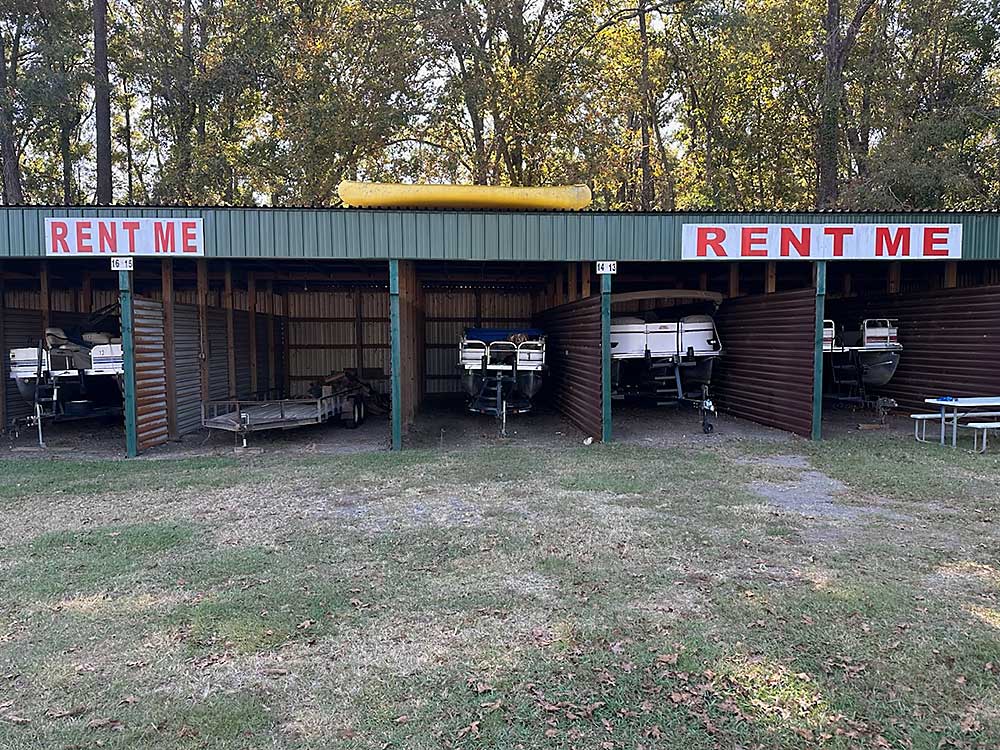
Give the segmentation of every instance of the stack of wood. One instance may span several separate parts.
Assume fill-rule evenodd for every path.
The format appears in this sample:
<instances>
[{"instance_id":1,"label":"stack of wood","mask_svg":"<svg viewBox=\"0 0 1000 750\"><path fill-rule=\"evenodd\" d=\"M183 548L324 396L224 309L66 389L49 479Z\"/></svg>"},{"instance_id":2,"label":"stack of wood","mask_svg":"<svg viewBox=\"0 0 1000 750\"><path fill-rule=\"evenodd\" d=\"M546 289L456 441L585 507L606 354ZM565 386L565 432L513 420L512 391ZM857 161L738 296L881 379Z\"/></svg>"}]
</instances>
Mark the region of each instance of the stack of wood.
<instances>
[{"instance_id":1,"label":"stack of wood","mask_svg":"<svg viewBox=\"0 0 1000 750\"><path fill-rule=\"evenodd\" d=\"M360 393L364 399L365 403L370 414L387 414L390 409L390 401L388 397L372 388L369 384L361 380L355 368L347 368L341 371L333 372L322 380L314 384L312 391L318 391L321 395L336 394Z\"/></svg>"}]
</instances>

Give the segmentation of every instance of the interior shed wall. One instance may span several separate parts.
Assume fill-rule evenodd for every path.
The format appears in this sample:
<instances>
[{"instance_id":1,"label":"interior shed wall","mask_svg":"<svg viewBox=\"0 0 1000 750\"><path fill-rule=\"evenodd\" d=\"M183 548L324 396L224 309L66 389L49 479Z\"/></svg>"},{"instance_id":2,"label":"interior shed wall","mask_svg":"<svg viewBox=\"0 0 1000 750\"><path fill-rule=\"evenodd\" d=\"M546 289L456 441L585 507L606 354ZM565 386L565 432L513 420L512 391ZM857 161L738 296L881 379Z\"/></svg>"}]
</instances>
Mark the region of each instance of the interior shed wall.
<instances>
[{"instance_id":1,"label":"interior shed wall","mask_svg":"<svg viewBox=\"0 0 1000 750\"><path fill-rule=\"evenodd\" d=\"M389 317L387 288L381 287L339 287L309 291L289 291L287 295L287 319L279 323L275 331L277 345L288 352L287 362L281 357L275 357L275 367L287 367L291 395L304 395L312 383L344 368L358 368L360 377L381 392L388 392L389 366ZM267 354L258 333L258 360Z\"/></svg>"},{"instance_id":2,"label":"interior shed wall","mask_svg":"<svg viewBox=\"0 0 1000 750\"><path fill-rule=\"evenodd\" d=\"M542 311L535 316L534 324L546 332L546 360L548 365L547 390L556 408L571 422L589 436L600 439L602 435L602 335L600 294Z\"/></svg>"},{"instance_id":3,"label":"interior shed wall","mask_svg":"<svg viewBox=\"0 0 1000 750\"><path fill-rule=\"evenodd\" d=\"M746 296L724 300L716 315L716 323L724 352L713 374L713 393L721 410L752 421L807 436L811 434L814 373L815 309L816 298L813 288L796 291Z\"/></svg>"},{"instance_id":4,"label":"interior shed wall","mask_svg":"<svg viewBox=\"0 0 1000 750\"><path fill-rule=\"evenodd\" d=\"M876 391L880 395L893 398L905 409L927 411L923 398L944 395L963 397L1000 395L1000 285L918 291L828 300L826 317L842 324L853 324L867 317L887 317L899 320L899 340L903 347L898 368L890 383Z\"/></svg>"},{"instance_id":5,"label":"interior shed wall","mask_svg":"<svg viewBox=\"0 0 1000 750\"><path fill-rule=\"evenodd\" d=\"M424 285L423 290L425 309L425 367L424 392L429 394L463 393L458 368L458 344L466 327L481 327L512 328L530 326L533 312L532 290L456 284L452 286Z\"/></svg>"}]
</instances>

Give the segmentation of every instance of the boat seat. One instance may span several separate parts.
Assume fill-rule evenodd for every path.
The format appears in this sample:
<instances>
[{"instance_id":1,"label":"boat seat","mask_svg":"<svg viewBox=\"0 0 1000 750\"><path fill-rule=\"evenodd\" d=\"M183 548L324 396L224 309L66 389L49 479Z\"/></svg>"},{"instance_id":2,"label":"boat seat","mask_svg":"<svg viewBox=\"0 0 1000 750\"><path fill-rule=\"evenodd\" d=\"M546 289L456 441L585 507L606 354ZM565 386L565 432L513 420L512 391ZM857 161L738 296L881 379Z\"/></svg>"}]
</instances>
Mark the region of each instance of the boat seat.
<instances>
[{"instance_id":1,"label":"boat seat","mask_svg":"<svg viewBox=\"0 0 1000 750\"><path fill-rule=\"evenodd\" d=\"M927 421L933 419L940 420L941 416L939 413L935 414L920 413L916 414L910 414L910 418L914 420L914 437L917 442L926 442L926 429Z\"/></svg>"},{"instance_id":2,"label":"boat seat","mask_svg":"<svg viewBox=\"0 0 1000 750\"><path fill-rule=\"evenodd\" d=\"M987 448L987 435L992 430L1000 430L1000 422L972 422L960 426L973 429L974 446L974 450L980 453L985 453ZM980 448L978 439L980 432L982 435L982 447Z\"/></svg>"}]
</instances>

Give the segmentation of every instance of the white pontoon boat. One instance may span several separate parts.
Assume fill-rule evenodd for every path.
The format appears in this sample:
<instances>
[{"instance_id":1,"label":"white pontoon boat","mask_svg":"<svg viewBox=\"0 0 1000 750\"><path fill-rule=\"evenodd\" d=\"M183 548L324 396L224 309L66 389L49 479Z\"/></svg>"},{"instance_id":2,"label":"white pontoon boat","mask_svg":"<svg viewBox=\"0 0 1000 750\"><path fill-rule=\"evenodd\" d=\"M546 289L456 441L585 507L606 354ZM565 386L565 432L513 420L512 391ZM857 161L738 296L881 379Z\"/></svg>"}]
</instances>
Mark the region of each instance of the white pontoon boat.
<instances>
[{"instance_id":1,"label":"white pontoon boat","mask_svg":"<svg viewBox=\"0 0 1000 750\"><path fill-rule=\"evenodd\" d=\"M615 317L611 322L612 372L612 392L620 398L642 398L660 405L689 403L699 408L705 433L714 430L707 416L715 411L708 392L714 363L722 354L722 345L711 313L720 301L706 293L670 290L658 294L662 297L682 299L689 295L706 301L663 308L639 314Z\"/></svg>"},{"instance_id":2,"label":"white pontoon boat","mask_svg":"<svg viewBox=\"0 0 1000 750\"><path fill-rule=\"evenodd\" d=\"M545 367L545 335L541 330L529 328L518 329L468 328L459 343L459 365L463 385L469 397L468 407L470 411L495 416L501 421L501 434L505 431L506 414L530 412L533 399L541 389Z\"/></svg>"},{"instance_id":3,"label":"white pontoon boat","mask_svg":"<svg viewBox=\"0 0 1000 750\"><path fill-rule=\"evenodd\" d=\"M123 352L120 338L115 334L93 331L77 336L55 327L46 329L44 338L36 346L11 349L8 354L9 377L15 380L20 395L34 407L34 413L24 423L38 428L39 443L43 445L42 425L44 421L60 421L121 415L122 405Z\"/></svg>"},{"instance_id":4,"label":"white pontoon boat","mask_svg":"<svg viewBox=\"0 0 1000 750\"><path fill-rule=\"evenodd\" d=\"M839 328L833 320L824 320L823 345L832 392L828 394L839 400L866 402L868 387L881 387L890 382L898 366L903 348L898 339L898 325L896 320L880 318L863 319L857 330Z\"/></svg>"}]
</instances>

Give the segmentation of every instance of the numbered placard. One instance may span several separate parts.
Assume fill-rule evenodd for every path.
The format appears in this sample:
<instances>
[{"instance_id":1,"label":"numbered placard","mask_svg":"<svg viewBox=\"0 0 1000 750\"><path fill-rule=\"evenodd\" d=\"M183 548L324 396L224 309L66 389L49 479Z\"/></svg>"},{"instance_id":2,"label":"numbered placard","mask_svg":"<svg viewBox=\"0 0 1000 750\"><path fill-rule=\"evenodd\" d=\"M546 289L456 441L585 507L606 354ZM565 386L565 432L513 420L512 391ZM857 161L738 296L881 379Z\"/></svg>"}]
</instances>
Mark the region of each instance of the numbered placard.
<instances>
[{"instance_id":1,"label":"numbered placard","mask_svg":"<svg viewBox=\"0 0 1000 750\"><path fill-rule=\"evenodd\" d=\"M134 271L134 261L133 257L113 257L111 260L111 271Z\"/></svg>"},{"instance_id":2,"label":"numbered placard","mask_svg":"<svg viewBox=\"0 0 1000 750\"><path fill-rule=\"evenodd\" d=\"M596 261L596 273L600 275L613 275L617 273L617 261Z\"/></svg>"}]
</instances>

